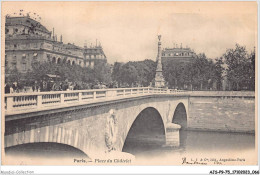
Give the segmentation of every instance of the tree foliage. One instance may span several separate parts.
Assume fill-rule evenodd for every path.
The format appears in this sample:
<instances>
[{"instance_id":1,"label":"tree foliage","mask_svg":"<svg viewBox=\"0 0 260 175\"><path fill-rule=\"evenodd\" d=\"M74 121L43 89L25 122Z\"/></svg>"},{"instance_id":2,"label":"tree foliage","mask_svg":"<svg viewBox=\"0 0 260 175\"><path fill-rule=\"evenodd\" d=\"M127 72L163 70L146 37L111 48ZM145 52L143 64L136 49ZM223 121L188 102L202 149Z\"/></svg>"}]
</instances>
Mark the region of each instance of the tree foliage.
<instances>
[{"instance_id":1,"label":"tree foliage","mask_svg":"<svg viewBox=\"0 0 260 175\"><path fill-rule=\"evenodd\" d=\"M15 75L15 73L11 74L9 72L8 78L11 82L15 82L14 81L13 79L17 79L17 82L28 86L32 86L35 82L36 81L40 82L41 81L45 78L47 74L50 74L60 76L59 81L63 82L66 81L75 83L80 84L89 84L93 85L101 82L105 84L110 82L111 80L111 75L110 66L106 63L101 62L95 65L94 69L88 67L84 68L78 65L72 65L65 63L56 64L49 62L34 62L30 71L29 71L25 74L20 74L18 71ZM15 72L15 70L10 71ZM12 78L14 77L19 77L17 78Z\"/></svg>"},{"instance_id":2,"label":"tree foliage","mask_svg":"<svg viewBox=\"0 0 260 175\"><path fill-rule=\"evenodd\" d=\"M154 78L156 70L156 64L154 61L146 59L147 60L142 61L128 62L125 64L116 62L113 68L112 79L118 83L120 87L142 86L149 86L152 81Z\"/></svg>"},{"instance_id":3,"label":"tree foliage","mask_svg":"<svg viewBox=\"0 0 260 175\"><path fill-rule=\"evenodd\" d=\"M230 88L232 90L254 90L255 69L255 53L248 54L247 50L246 50L245 46L241 46L237 44L236 43L235 49L227 49L227 50L223 55L224 60L227 66L226 70L227 74L227 78L229 82Z\"/></svg>"},{"instance_id":4,"label":"tree foliage","mask_svg":"<svg viewBox=\"0 0 260 175\"><path fill-rule=\"evenodd\" d=\"M220 77L217 75L222 73L217 73L222 70L217 70L217 65L203 53L199 54L192 58L189 62L185 62L177 61L173 59L165 59L162 61L163 65L163 73L165 78L168 83L169 88L180 89L201 90L208 90L213 89L213 83Z\"/></svg>"}]
</instances>

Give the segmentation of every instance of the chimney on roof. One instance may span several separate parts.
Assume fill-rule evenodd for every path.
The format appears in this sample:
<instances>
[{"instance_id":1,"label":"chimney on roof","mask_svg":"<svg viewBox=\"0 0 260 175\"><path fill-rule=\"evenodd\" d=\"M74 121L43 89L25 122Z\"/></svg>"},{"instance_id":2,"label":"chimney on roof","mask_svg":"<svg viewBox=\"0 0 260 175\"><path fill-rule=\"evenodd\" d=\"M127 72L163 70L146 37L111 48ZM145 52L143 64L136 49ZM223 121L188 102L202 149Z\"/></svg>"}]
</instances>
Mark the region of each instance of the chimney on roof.
<instances>
[{"instance_id":1,"label":"chimney on roof","mask_svg":"<svg viewBox=\"0 0 260 175\"><path fill-rule=\"evenodd\" d=\"M62 34L60 37L60 41L62 44Z\"/></svg>"},{"instance_id":2,"label":"chimney on roof","mask_svg":"<svg viewBox=\"0 0 260 175\"><path fill-rule=\"evenodd\" d=\"M181 42L180 48L182 49L182 44Z\"/></svg>"},{"instance_id":3,"label":"chimney on roof","mask_svg":"<svg viewBox=\"0 0 260 175\"><path fill-rule=\"evenodd\" d=\"M54 29L53 27L53 40L55 40Z\"/></svg>"}]
</instances>

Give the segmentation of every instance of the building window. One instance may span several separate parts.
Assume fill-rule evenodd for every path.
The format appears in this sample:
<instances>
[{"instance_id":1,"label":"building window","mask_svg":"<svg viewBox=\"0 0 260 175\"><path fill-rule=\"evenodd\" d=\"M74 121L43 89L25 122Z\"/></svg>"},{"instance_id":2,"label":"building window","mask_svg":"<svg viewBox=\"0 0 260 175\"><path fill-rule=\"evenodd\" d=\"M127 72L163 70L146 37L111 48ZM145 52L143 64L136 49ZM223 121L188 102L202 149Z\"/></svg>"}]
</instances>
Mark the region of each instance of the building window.
<instances>
[{"instance_id":1,"label":"building window","mask_svg":"<svg viewBox=\"0 0 260 175\"><path fill-rule=\"evenodd\" d=\"M56 63L56 58L54 56L52 59L52 63Z\"/></svg>"},{"instance_id":2,"label":"building window","mask_svg":"<svg viewBox=\"0 0 260 175\"><path fill-rule=\"evenodd\" d=\"M26 63L23 63L22 66L22 71L26 71Z\"/></svg>"},{"instance_id":3,"label":"building window","mask_svg":"<svg viewBox=\"0 0 260 175\"><path fill-rule=\"evenodd\" d=\"M22 54L22 60L20 61L25 62L26 62L26 54Z\"/></svg>"},{"instance_id":4,"label":"building window","mask_svg":"<svg viewBox=\"0 0 260 175\"><path fill-rule=\"evenodd\" d=\"M16 55L14 55L12 61L15 62L17 61Z\"/></svg>"},{"instance_id":5,"label":"building window","mask_svg":"<svg viewBox=\"0 0 260 175\"><path fill-rule=\"evenodd\" d=\"M14 44L14 48L17 48L17 46L18 45Z\"/></svg>"},{"instance_id":6,"label":"building window","mask_svg":"<svg viewBox=\"0 0 260 175\"><path fill-rule=\"evenodd\" d=\"M8 64L8 61L6 53L5 55L5 66L9 65Z\"/></svg>"},{"instance_id":7,"label":"building window","mask_svg":"<svg viewBox=\"0 0 260 175\"><path fill-rule=\"evenodd\" d=\"M38 54L36 53L34 53L33 56L34 61L38 59L37 58Z\"/></svg>"},{"instance_id":8,"label":"building window","mask_svg":"<svg viewBox=\"0 0 260 175\"><path fill-rule=\"evenodd\" d=\"M50 62L50 56L51 58L50 54L47 54L47 61Z\"/></svg>"},{"instance_id":9,"label":"building window","mask_svg":"<svg viewBox=\"0 0 260 175\"><path fill-rule=\"evenodd\" d=\"M9 29L6 28L5 30L5 34L8 34L9 33Z\"/></svg>"},{"instance_id":10,"label":"building window","mask_svg":"<svg viewBox=\"0 0 260 175\"><path fill-rule=\"evenodd\" d=\"M18 32L18 30L19 29L15 28L15 32Z\"/></svg>"},{"instance_id":11,"label":"building window","mask_svg":"<svg viewBox=\"0 0 260 175\"><path fill-rule=\"evenodd\" d=\"M61 64L61 58L58 58L57 63L60 64Z\"/></svg>"},{"instance_id":12,"label":"building window","mask_svg":"<svg viewBox=\"0 0 260 175\"><path fill-rule=\"evenodd\" d=\"M12 69L15 69L16 67L16 62L13 62L12 65Z\"/></svg>"}]
</instances>

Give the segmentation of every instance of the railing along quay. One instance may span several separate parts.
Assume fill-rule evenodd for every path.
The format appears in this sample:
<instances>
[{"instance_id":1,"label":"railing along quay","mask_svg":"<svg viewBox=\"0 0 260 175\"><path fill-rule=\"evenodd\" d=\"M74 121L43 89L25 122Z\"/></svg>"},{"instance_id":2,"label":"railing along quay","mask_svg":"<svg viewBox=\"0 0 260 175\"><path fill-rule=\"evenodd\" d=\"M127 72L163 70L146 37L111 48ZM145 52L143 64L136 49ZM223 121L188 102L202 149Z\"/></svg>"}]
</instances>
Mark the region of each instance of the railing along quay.
<instances>
[{"instance_id":1,"label":"railing along quay","mask_svg":"<svg viewBox=\"0 0 260 175\"><path fill-rule=\"evenodd\" d=\"M70 91L60 91L44 92L22 93L5 94L5 111L8 112L33 109L41 109L47 107L54 106L58 106L67 104L72 103L89 102L93 100L113 98L120 97L132 96L150 94L172 94L180 92L183 92L183 90L177 90L160 88L144 87L138 88L128 88L106 89L80 90Z\"/></svg>"}]
</instances>

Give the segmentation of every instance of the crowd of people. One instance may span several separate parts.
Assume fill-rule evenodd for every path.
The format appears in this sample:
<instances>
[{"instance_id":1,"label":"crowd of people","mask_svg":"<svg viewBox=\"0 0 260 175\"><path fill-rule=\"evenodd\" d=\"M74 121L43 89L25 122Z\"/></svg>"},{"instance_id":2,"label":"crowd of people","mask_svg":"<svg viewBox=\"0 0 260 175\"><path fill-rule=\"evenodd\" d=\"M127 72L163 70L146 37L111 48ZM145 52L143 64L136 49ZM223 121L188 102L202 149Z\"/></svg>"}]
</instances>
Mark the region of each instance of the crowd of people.
<instances>
[{"instance_id":1,"label":"crowd of people","mask_svg":"<svg viewBox=\"0 0 260 175\"><path fill-rule=\"evenodd\" d=\"M48 81L44 80L42 81L36 81L31 85L27 86L22 83L17 82L11 83L9 83L9 82L5 84L5 94L14 93L42 92L53 91L62 91L77 90L96 89L116 88L118 87L117 83L116 82L112 82L108 84L107 84L100 82L89 83L81 82L58 81Z\"/></svg>"}]
</instances>

